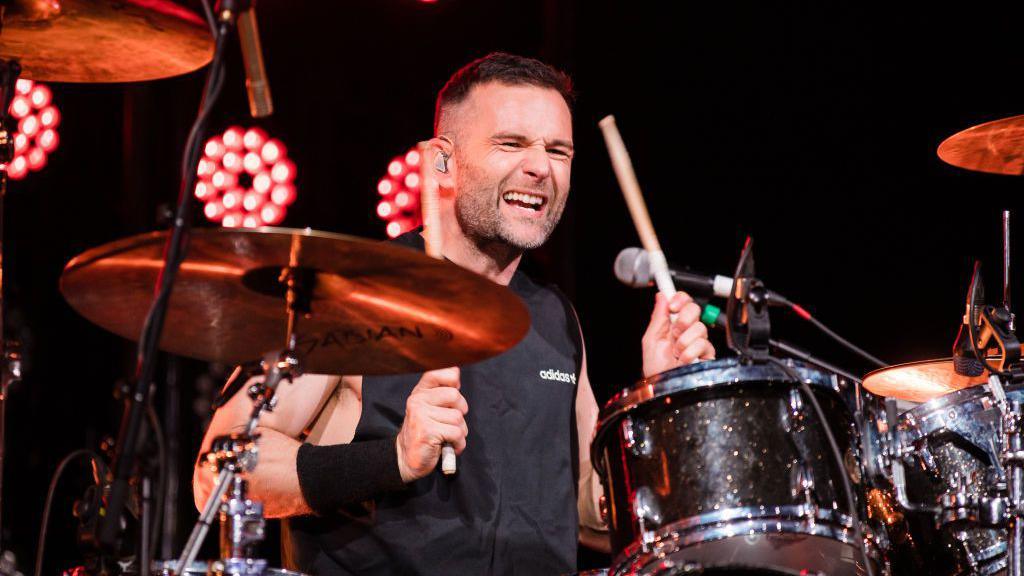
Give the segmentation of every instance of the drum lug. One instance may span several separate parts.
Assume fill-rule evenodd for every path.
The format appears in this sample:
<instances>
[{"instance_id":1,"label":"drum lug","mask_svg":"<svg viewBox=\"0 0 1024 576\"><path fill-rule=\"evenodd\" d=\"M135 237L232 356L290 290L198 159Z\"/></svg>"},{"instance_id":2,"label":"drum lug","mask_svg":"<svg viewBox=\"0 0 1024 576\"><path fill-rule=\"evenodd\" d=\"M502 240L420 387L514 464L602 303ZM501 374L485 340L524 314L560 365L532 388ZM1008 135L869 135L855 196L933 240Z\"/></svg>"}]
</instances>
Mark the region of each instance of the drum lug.
<instances>
[{"instance_id":1,"label":"drum lug","mask_svg":"<svg viewBox=\"0 0 1024 576\"><path fill-rule=\"evenodd\" d=\"M653 451L653 444L650 432L650 426L646 421L642 420L635 422L631 417L627 416L622 421L622 435L625 447L631 450L634 455L640 457L650 457Z\"/></svg>"},{"instance_id":2,"label":"drum lug","mask_svg":"<svg viewBox=\"0 0 1024 576\"><path fill-rule=\"evenodd\" d=\"M930 474L935 475L939 474L938 466L928 446L922 442L914 447L914 448L910 453L918 462L922 466L924 470Z\"/></svg>"},{"instance_id":3,"label":"drum lug","mask_svg":"<svg viewBox=\"0 0 1024 576\"><path fill-rule=\"evenodd\" d=\"M633 511L636 518L641 536L641 545L644 552L650 552L650 545L655 541L655 534L652 528L659 526L662 522L662 517L656 497L650 488L645 486L637 489L633 497Z\"/></svg>"},{"instance_id":4,"label":"drum lug","mask_svg":"<svg viewBox=\"0 0 1024 576\"><path fill-rule=\"evenodd\" d=\"M967 492L968 487L966 480L957 473L951 479L949 489L939 498L942 511L939 520L939 526L960 522L978 522L978 516L976 511L978 507L976 502L972 495Z\"/></svg>"},{"instance_id":5,"label":"drum lug","mask_svg":"<svg viewBox=\"0 0 1024 576\"><path fill-rule=\"evenodd\" d=\"M978 499L978 520L981 525L992 527L1000 527L1004 526L1008 516L1008 503L1006 498L998 497L984 496Z\"/></svg>"},{"instance_id":6,"label":"drum lug","mask_svg":"<svg viewBox=\"0 0 1024 576\"><path fill-rule=\"evenodd\" d=\"M789 389L788 396L783 412L782 416L784 428L786 432L799 431L803 424L804 416L804 402L799 389L794 387Z\"/></svg>"}]
</instances>

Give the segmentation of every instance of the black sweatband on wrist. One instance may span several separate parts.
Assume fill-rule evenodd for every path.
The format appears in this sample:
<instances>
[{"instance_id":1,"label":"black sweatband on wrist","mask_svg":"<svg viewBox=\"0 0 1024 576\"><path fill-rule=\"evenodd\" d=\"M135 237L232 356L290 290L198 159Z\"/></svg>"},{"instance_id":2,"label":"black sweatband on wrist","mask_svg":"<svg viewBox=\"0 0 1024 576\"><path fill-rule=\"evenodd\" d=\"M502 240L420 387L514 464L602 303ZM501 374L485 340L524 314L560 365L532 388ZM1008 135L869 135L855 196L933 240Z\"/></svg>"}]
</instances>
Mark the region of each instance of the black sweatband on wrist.
<instances>
[{"instance_id":1,"label":"black sweatband on wrist","mask_svg":"<svg viewBox=\"0 0 1024 576\"><path fill-rule=\"evenodd\" d=\"M395 436L378 440L364 441L347 444L320 446L305 443L300 446L297 454L296 467L301 492L310 508L319 515L327 515L335 512L343 506L372 498L386 492L404 487L399 470Z\"/></svg>"}]
</instances>

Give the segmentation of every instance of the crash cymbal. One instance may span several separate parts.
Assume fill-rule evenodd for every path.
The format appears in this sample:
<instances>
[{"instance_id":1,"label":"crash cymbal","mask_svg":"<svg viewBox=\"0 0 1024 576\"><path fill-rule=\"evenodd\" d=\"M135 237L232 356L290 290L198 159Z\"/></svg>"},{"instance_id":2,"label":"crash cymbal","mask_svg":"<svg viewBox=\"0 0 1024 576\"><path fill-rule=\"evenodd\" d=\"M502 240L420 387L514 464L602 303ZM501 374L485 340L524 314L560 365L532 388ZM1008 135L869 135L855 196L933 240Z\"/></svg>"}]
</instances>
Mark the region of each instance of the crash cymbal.
<instances>
[{"instance_id":1,"label":"crash cymbal","mask_svg":"<svg viewBox=\"0 0 1024 576\"><path fill-rule=\"evenodd\" d=\"M892 366L871 372L863 380L863 387L875 395L915 402L924 402L954 391L986 383L988 376L987 370L983 375L975 377L962 376L955 372L951 358L936 360L922 361Z\"/></svg>"},{"instance_id":2,"label":"crash cymbal","mask_svg":"<svg viewBox=\"0 0 1024 576\"><path fill-rule=\"evenodd\" d=\"M966 129L951 136L941 143L937 151L939 158L952 165L970 170L996 174L1017 175L1024 174L1024 115L1020 115L988 122Z\"/></svg>"},{"instance_id":3,"label":"crash cymbal","mask_svg":"<svg viewBox=\"0 0 1024 576\"><path fill-rule=\"evenodd\" d=\"M510 349L526 334L530 324L529 312L512 291L447 261L432 259L414 250L394 244L308 230L263 228L259 229L203 229L192 231L188 256L183 262L171 296L160 348L187 357L233 364L254 360L285 345L287 317L283 285L278 281L283 268L292 262L309 288L310 314L300 317L297 324L298 349L304 356L306 372L333 374L379 374L408 373L476 362ZM88 251L68 262L61 279L61 291L73 308L92 322L123 337L138 340L151 301L156 278L161 269L166 231L126 238Z\"/></svg>"},{"instance_id":4,"label":"crash cymbal","mask_svg":"<svg viewBox=\"0 0 1024 576\"><path fill-rule=\"evenodd\" d=\"M0 35L0 58L20 60L23 77L40 81L97 83L151 80L185 74L206 65L213 57L212 33L204 20L192 12L168 0L12 0L5 10Z\"/></svg>"}]
</instances>

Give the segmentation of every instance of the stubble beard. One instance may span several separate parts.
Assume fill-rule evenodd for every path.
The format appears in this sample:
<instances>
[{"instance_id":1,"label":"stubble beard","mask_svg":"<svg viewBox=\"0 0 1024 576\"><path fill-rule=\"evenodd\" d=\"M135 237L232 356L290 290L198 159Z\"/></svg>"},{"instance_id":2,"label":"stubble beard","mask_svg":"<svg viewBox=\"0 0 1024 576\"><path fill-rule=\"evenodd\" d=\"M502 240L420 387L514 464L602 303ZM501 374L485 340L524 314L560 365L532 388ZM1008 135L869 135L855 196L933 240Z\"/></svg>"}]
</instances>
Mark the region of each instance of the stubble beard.
<instances>
[{"instance_id":1,"label":"stubble beard","mask_svg":"<svg viewBox=\"0 0 1024 576\"><path fill-rule=\"evenodd\" d=\"M460 183L455 202L455 213L462 230L477 246L495 248L495 244L502 245L518 254L524 251L538 248L544 244L558 223L564 209L566 194L556 192L550 189L543 190L549 199L544 220L534 222L529 231L518 230L500 214L501 195L511 176L507 176L496 183L489 182L482 178L477 177L476 171L469 169Z\"/></svg>"}]
</instances>

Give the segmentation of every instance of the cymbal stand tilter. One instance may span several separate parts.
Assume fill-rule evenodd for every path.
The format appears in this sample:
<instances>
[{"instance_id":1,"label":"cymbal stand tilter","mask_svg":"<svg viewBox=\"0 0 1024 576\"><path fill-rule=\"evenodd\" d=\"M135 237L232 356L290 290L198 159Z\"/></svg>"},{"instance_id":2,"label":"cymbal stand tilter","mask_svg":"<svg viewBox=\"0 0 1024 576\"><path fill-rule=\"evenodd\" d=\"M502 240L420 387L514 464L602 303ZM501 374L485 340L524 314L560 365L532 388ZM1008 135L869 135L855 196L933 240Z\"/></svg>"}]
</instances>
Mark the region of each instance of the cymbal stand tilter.
<instances>
[{"instance_id":1,"label":"cymbal stand tilter","mask_svg":"<svg viewBox=\"0 0 1024 576\"><path fill-rule=\"evenodd\" d=\"M248 498L248 484L243 475L257 467L259 435L256 431L262 412L272 411L277 401L276 390L282 380L290 381L301 374L301 360L296 348L296 328L299 317L310 312L309 306L314 276L294 267L285 267L279 281L286 286L287 326L287 345L285 349L267 354L261 364L264 372L263 380L252 385L247 392L254 402L245 433L218 437L213 440L210 451L202 456L218 474L214 488L175 566L176 574L181 575L194 560L218 511L221 523L220 540L220 558L211 565L211 574L222 574L234 576L258 576L267 569L267 560L255 557L256 546L264 537L263 504ZM297 260L297 252L293 251L292 263Z\"/></svg>"}]
</instances>

